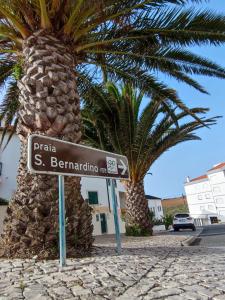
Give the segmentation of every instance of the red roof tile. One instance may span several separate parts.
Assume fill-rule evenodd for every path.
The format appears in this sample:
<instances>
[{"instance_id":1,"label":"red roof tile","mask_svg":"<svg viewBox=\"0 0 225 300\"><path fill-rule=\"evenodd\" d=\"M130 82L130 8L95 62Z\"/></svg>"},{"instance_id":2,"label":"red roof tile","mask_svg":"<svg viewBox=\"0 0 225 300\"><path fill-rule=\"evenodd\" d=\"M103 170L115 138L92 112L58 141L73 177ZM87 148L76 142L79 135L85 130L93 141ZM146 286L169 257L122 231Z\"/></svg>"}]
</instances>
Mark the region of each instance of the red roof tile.
<instances>
[{"instance_id":1,"label":"red roof tile","mask_svg":"<svg viewBox=\"0 0 225 300\"><path fill-rule=\"evenodd\" d=\"M225 162L221 163L215 166L211 169L209 171L215 170L225 167Z\"/></svg>"},{"instance_id":2,"label":"red roof tile","mask_svg":"<svg viewBox=\"0 0 225 300\"><path fill-rule=\"evenodd\" d=\"M217 170L223 168L225 168L225 162L221 162L223 163L219 163L219 164L214 166L214 167L209 170L208 169L208 173L210 171ZM191 179L190 182L196 181L209 178L206 176L208 175L201 175L201 176Z\"/></svg>"},{"instance_id":3,"label":"red roof tile","mask_svg":"<svg viewBox=\"0 0 225 300\"><path fill-rule=\"evenodd\" d=\"M204 179L207 179L208 178L207 175L202 175L200 176L190 180L190 182L196 181Z\"/></svg>"}]
</instances>

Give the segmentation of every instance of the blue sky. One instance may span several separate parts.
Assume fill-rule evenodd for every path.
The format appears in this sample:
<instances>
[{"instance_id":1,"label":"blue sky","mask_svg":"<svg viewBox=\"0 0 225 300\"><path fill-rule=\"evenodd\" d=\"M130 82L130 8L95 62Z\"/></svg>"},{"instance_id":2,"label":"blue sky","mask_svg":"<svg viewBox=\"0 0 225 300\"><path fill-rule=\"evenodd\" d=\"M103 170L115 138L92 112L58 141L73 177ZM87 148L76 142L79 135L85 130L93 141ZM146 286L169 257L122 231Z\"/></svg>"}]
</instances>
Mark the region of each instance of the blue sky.
<instances>
[{"instance_id":1,"label":"blue sky","mask_svg":"<svg viewBox=\"0 0 225 300\"><path fill-rule=\"evenodd\" d=\"M198 131L198 135L202 138L202 141L193 141L184 143L179 145L167 152L158 159L152 167L150 171L153 175L147 175L145 179L145 188L146 194L150 194L162 197L169 197L178 196L185 192L183 186L186 177L189 176L192 178L203 174L214 165L225 160L225 80L197 76L196 78L206 88L210 95L202 94L188 86L167 78L166 81L170 86L177 90L182 100L189 106L202 106L210 108L209 116L221 115L223 118L218 120L218 124L209 129L202 129ZM207 57L211 59L225 67L225 46L221 47L210 47L205 47L191 49L196 53ZM199 7L207 7L218 12L225 13L225 5L224 1L218 0L211 0L208 4L195 5Z\"/></svg>"}]
</instances>

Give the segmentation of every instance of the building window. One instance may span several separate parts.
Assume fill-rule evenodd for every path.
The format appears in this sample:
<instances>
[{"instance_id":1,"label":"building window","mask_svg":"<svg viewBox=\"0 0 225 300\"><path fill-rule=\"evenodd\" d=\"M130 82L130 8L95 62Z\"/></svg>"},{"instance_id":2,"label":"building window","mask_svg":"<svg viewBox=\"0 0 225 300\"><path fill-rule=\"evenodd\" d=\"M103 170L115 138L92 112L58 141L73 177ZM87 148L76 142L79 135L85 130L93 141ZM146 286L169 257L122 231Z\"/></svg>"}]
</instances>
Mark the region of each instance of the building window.
<instances>
[{"instance_id":1,"label":"building window","mask_svg":"<svg viewBox=\"0 0 225 300\"><path fill-rule=\"evenodd\" d=\"M212 205L208 205L208 209L210 210L214 210L214 206Z\"/></svg>"},{"instance_id":2,"label":"building window","mask_svg":"<svg viewBox=\"0 0 225 300\"><path fill-rule=\"evenodd\" d=\"M219 204L224 204L224 199L220 197L221 198L217 197L219 198L215 198L216 203Z\"/></svg>"},{"instance_id":3,"label":"building window","mask_svg":"<svg viewBox=\"0 0 225 300\"><path fill-rule=\"evenodd\" d=\"M89 191L88 194L88 200L90 205L92 205L99 204L98 199L98 192L93 191Z\"/></svg>"},{"instance_id":4,"label":"building window","mask_svg":"<svg viewBox=\"0 0 225 300\"><path fill-rule=\"evenodd\" d=\"M96 221L99 222L99 215L97 213L96 217Z\"/></svg>"},{"instance_id":5,"label":"building window","mask_svg":"<svg viewBox=\"0 0 225 300\"><path fill-rule=\"evenodd\" d=\"M198 196L199 201L200 200L202 200L202 195L200 193Z\"/></svg>"},{"instance_id":6,"label":"building window","mask_svg":"<svg viewBox=\"0 0 225 300\"><path fill-rule=\"evenodd\" d=\"M208 184L206 183L204 184L203 185L203 189L206 190L208 189Z\"/></svg>"},{"instance_id":7,"label":"building window","mask_svg":"<svg viewBox=\"0 0 225 300\"><path fill-rule=\"evenodd\" d=\"M216 186L218 187L213 187L213 192L217 193L221 192L221 191L220 187Z\"/></svg>"},{"instance_id":8,"label":"building window","mask_svg":"<svg viewBox=\"0 0 225 300\"><path fill-rule=\"evenodd\" d=\"M160 213L161 209L161 206L158 206L158 210Z\"/></svg>"}]
</instances>

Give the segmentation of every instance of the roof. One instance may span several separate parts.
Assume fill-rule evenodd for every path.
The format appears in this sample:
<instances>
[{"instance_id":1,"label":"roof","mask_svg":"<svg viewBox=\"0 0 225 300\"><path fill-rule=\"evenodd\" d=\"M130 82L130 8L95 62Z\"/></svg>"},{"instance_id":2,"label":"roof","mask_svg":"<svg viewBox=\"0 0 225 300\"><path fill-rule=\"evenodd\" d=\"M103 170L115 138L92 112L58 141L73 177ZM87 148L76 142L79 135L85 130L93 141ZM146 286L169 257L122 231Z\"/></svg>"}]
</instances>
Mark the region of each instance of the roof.
<instances>
[{"instance_id":1,"label":"roof","mask_svg":"<svg viewBox=\"0 0 225 300\"><path fill-rule=\"evenodd\" d=\"M180 196L168 198L164 198L161 200L166 201L171 201L183 199L186 199L186 196L184 195L182 195Z\"/></svg>"},{"instance_id":2,"label":"roof","mask_svg":"<svg viewBox=\"0 0 225 300\"><path fill-rule=\"evenodd\" d=\"M145 195L146 199L150 200L154 199L152 200L162 200L162 199L155 196L149 195Z\"/></svg>"},{"instance_id":3,"label":"roof","mask_svg":"<svg viewBox=\"0 0 225 300\"><path fill-rule=\"evenodd\" d=\"M211 169L207 171L207 173L210 172L218 170L223 169L225 168L225 162L221 162L223 163L220 163L216 165L212 166L214 167L212 168ZM208 178L207 174L206 174L199 176L190 180L191 181L184 183L187 184L190 182L193 182L206 179Z\"/></svg>"},{"instance_id":4,"label":"roof","mask_svg":"<svg viewBox=\"0 0 225 300\"><path fill-rule=\"evenodd\" d=\"M208 178L207 175L201 175L201 176L191 179L190 182L196 181L204 179L207 179Z\"/></svg>"},{"instance_id":5,"label":"roof","mask_svg":"<svg viewBox=\"0 0 225 300\"><path fill-rule=\"evenodd\" d=\"M220 163L216 165L212 168L209 170L207 171L211 171L223 168L225 167L225 162L221 162L223 163Z\"/></svg>"}]
</instances>

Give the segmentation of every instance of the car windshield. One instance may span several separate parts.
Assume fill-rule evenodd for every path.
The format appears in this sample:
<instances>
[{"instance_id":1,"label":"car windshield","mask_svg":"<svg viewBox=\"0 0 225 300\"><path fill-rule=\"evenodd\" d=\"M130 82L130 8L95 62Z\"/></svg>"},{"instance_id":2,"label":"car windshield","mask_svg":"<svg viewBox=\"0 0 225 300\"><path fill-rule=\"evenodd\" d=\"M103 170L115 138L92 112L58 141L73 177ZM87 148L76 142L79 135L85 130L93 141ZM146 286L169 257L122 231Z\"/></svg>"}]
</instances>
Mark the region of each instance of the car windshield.
<instances>
[{"instance_id":1,"label":"car windshield","mask_svg":"<svg viewBox=\"0 0 225 300\"><path fill-rule=\"evenodd\" d=\"M185 218L189 217L189 214L176 214L175 217L178 218Z\"/></svg>"}]
</instances>

